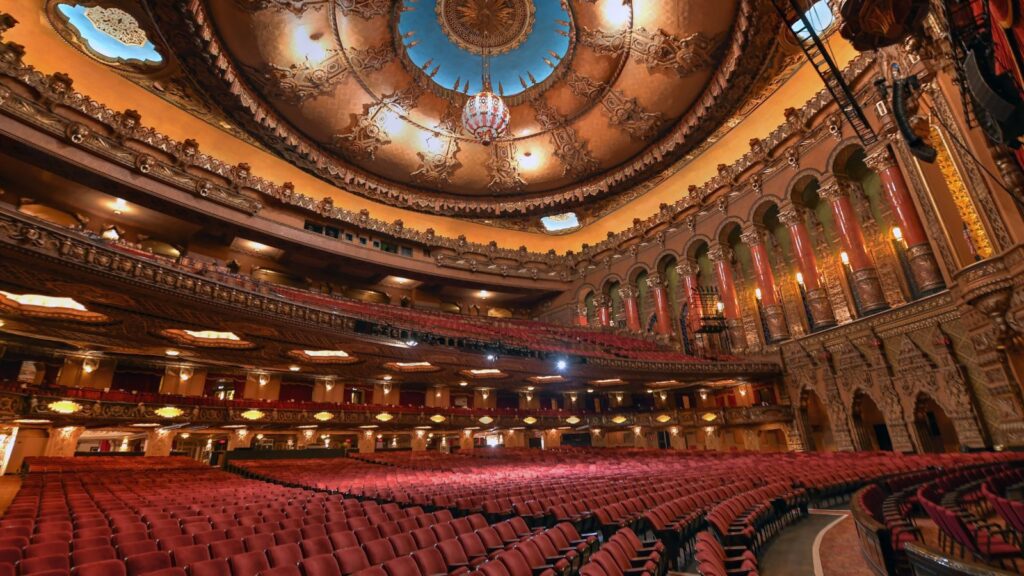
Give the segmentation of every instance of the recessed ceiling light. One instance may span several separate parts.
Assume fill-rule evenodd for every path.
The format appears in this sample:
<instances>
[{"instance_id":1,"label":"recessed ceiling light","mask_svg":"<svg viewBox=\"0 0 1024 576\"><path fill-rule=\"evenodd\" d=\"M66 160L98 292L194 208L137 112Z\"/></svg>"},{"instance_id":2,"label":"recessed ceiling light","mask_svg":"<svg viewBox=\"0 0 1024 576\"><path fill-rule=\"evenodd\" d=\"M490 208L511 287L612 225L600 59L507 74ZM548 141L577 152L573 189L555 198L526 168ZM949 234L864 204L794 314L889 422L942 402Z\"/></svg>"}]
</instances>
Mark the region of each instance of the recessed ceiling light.
<instances>
[{"instance_id":1,"label":"recessed ceiling light","mask_svg":"<svg viewBox=\"0 0 1024 576\"><path fill-rule=\"evenodd\" d=\"M130 425L133 427L146 428L154 428L159 427L162 425L158 423L134 423Z\"/></svg>"},{"instance_id":2,"label":"recessed ceiling light","mask_svg":"<svg viewBox=\"0 0 1024 576\"><path fill-rule=\"evenodd\" d=\"M385 375L381 378L385 381L391 381L393 378L393 376L389 375Z\"/></svg>"},{"instance_id":3,"label":"recessed ceiling light","mask_svg":"<svg viewBox=\"0 0 1024 576\"><path fill-rule=\"evenodd\" d=\"M289 370L293 372L297 372L301 371L301 367L297 365L290 365L289 368Z\"/></svg>"},{"instance_id":4,"label":"recessed ceiling light","mask_svg":"<svg viewBox=\"0 0 1024 576\"><path fill-rule=\"evenodd\" d=\"M490 292L486 290L479 290L477 294L479 298L483 299L487 299L490 295Z\"/></svg>"},{"instance_id":5,"label":"recessed ceiling light","mask_svg":"<svg viewBox=\"0 0 1024 576\"><path fill-rule=\"evenodd\" d=\"M122 198L115 198L112 207L113 214L120 215L129 207L127 201Z\"/></svg>"},{"instance_id":6,"label":"recessed ceiling light","mask_svg":"<svg viewBox=\"0 0 1024 576\"><path fill-rule=\"evenodd\" d=\"M238 424L234 424L232 425L223 425L222 428L227 429L243 429L247 427L244 425Z\"/></svg>"},{"instance_id":7,"label":"recessed ceiling light","mask_svg":"<svg viewBox=\"0 0 1024 576\"><path fill-rule=\"evenodd\" d=\"M16 419L12 422L20 424L46 424L51 423L51 420L45 419Z\"/></svg>"},{"instance_id":8,"label":"recessed ceiling light","mask_svg":"<svg viewBox=\"0 0 1024 576\"><path fill-rule=\"evenodd\" d=\"M166 350L165 351L165 355L171 357L176 357L180 355L180 351L179 351L175 349L168 349Z\"/></svg>"},{"instance_id":9,"label":"recessed ceiling light","mask_svg":"<svg viewBox=\"0 0 1024 576\"><path fill-rule=\"evenodd\" d=\"M460 381L459 384L459 386L464 387L468 386L468 382L464 381Z\"/></svg>"}]
</instances>

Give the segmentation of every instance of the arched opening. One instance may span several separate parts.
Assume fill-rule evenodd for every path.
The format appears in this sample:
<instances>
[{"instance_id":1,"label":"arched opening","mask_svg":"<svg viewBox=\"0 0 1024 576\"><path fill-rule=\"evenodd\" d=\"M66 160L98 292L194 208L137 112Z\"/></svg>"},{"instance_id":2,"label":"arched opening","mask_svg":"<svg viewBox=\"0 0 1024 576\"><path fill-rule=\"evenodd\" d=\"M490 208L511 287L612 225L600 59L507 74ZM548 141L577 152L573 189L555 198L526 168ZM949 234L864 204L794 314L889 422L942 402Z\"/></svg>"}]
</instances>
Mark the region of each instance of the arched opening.
<instances>
[{"instance_id":1,"label":"arched opening","mask_svg":"<svg viewBox=\"0 0 1024 576\"><path fill-rule=\"evenodd\" d=\"M805 389L801 396L800 415L809 445L807 450L823 452L831 452L835 450L835 446L829 414L816 393L810 389Z\"/></svg>"},{"instance_id":2,"label":"arched opening","mask_svg":"<svg viewBox=\"0 0 1024 576\"><path fill-rule=\"evenodd\" d=\"M597 313L595 299L596 297L594 291L589 291L584 298L584 304L586 311L587 323L592 326L596 323Z\"/></svg>"},{"instance_id":3,"label":"arched opening","mask_svg":"<svg viewBox=\"0 0 1024 576\"><path fill-rule=\"evenodd\" d=\"M621 287L621 283L617 280L611 280L606 285L604 294L607 298L611 309L611 318L614 326L621 327L626 325L625 315L622 295L620 291Z\"/></svg>"},{"instance_id":4,"label":"arched opening","mask_svg":"<svg viewBox=\"0 0 1024 576\"><path fill-rule=\"evenodd\" d=\"M919 397L915 406L914 421L923 452L930 453L958 452L960 448L958 437L952 421L947 415L944 409L932 398L923 392Z\"/></svg>"},{"instance_id":5,"label":"arched opening","mask_svg":"<svg viewBox=\"0 0 1024 576\"><path fill-rule=\"evenodd\" d=\"M784 431L778 428L773 429L758 430L758 444L761 452L783 452L787 451L787 446L786 437Z\"/></svg>"},{"instance_id":6,"label":"arched opening","mask_svg":"<svg viewBox=\"0 0 1024 576\"><path fill-rule=\"evenodd\" d=\"M855 429L861 449L867 451L892 451L892 443L884 416L872 398L864 392L858 392L855 396L853 403L852 415Z\"/></svg>"}]
</instances>

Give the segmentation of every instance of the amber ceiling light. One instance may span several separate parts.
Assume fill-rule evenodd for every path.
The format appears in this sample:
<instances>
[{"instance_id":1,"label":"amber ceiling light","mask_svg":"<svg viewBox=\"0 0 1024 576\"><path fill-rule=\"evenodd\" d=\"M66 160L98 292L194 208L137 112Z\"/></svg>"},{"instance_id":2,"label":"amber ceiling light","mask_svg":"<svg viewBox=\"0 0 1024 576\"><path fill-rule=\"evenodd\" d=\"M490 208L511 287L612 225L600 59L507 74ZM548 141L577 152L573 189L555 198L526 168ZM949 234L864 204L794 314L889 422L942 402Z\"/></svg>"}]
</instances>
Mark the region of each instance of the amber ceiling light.
<instances>
[{"instance_id":1,"label":"amber ceiling light","mask_svg":"<svg viewBox=\"0 0 1024 576\"><path fill-rule=\"evenodd\" d=\"M265 413L259 410L253 409L252 410L248 410L239 414L242 418L253 421L262 419L265 415Z\"/></svg>"},{"instance_id":2,"label":"amber ceiling light","mask_svg":"<svg viewBox=\"0 0 1024 576\"><path fill-rule=\"evenodd\" d=\"M162 330L159 334L163 337L171 340L179 344L198 347L212 348L249 349L255 347L253 343L242 339L232 332L208 330L194 330L173 328Z\"/></svg>"},{"instance_id":3,"label":"amber ceiling light","mask_svg":"<svg viewBox=\"0 0 1024 576\"><path fill-rule=\"evenodd\" d=\"M154 410L154 413L159 416L165 418L175 418L180 416L184 413L182 409L176 407L170 406L166 406Z\"/></svg>"},{"instance_id":4,"label":"amber ceiling light","mask_svg":"<svg viewBox=\"0 0 1024 576\"><path fill-rule=\"evenodd\" d=\"M70 400L60 400L52 402L47 405L48 409L54 412L67 415L76 413L82 410L82 405Z\"/></svg>"},{"instance_id":5,"label":"amber ceiling light","mask_svg":"<svg viewBox=\"0 0 1024 576\"><path fill-rule=\"evenodd\" d=\"M360 360L343 350L332 350L328 349L316 350L296 350L287 351L287 355L293 359L306 363L319 364L353 364Z\"/></svg>"},{"instance_id":6,"label":"amber ceiling light","mask_svg":"<svg viewBox=\"0 0 1024 576\"><path fill-rule=\"evenodd\" d=\"M109 318L105 315L90 311L82 304L72 298L52 296L37 294L17 294L0 290L0 314L22 315L27 317L38 318L70 320L87 323L97 323L108 322Z\"/></svg>"}]
</instances>

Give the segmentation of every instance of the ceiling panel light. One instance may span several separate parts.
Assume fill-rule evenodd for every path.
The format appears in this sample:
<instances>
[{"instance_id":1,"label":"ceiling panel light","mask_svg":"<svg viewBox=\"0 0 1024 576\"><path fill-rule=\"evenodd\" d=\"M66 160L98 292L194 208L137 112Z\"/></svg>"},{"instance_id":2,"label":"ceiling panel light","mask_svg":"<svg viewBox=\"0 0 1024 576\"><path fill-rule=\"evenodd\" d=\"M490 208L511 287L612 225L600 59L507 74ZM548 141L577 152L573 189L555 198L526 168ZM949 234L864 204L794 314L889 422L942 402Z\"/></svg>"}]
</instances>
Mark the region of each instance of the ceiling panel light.
<instances>
[{"instance_id":1,"label":"ceiling panel light","mask_svg":"<svg viewBox=\"0 0 1024 576\"><path fill-rule=\"evenodd\" d=\"M61 400L52 402L47 405L48 409L59 414L73 414L78 412L82 409L82 405L69 400Z\"/></svg>"},{"instance_id":2,"label":"ceiling panel light","mask_svg":"<svg viewBox=\"0 0 1024 576\"><path fill-rule=\"evenodd\" d=\"M266 414L260 410L252 409L241 413L240 416L245 419L254 421L262 419Z\"/></svg>"},{"instance_id":3,"label":"ceiling panel light","mask_svg":"<svg viewBox=\"0 0 1024 576\"><path fill-rule=\"evenodd\" d=\"M323 422L330 420L334 417L332 413L325 411L321 411L313 415L314 419Z\"/></svg>"},{"instance_id":4,"label":"ceiling panel light","mask_svg":"<svg viewBox=\"0 0 1024 576\"><path fill-rule=\"evenodd\" d=\"M164 418L175 418L180 416L185 412L181 409L176 407L170 406L166 406L154 410L155 414Z\"/></svg>"}]
</instances>

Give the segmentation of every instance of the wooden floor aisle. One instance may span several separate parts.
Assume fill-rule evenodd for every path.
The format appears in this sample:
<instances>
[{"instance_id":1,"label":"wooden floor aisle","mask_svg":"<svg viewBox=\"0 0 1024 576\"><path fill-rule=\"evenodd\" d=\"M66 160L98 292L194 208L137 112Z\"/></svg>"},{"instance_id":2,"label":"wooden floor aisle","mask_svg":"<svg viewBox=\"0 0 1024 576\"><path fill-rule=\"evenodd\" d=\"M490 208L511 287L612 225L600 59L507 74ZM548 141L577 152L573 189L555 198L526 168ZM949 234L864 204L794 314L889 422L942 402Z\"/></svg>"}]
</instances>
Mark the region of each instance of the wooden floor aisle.
<instances>
[{"instance_id":1,"label":"wooden floor aisle","mask_svg":"<svg viewBox=\"0 0 1024 576\"><path fill-rule=\"evenodd\" d=\"M21 485L21 480L20 476L14 475L0 477L0 514L3 514L14 498Z\"/></svg>"}]
</instances>

